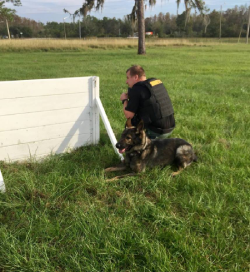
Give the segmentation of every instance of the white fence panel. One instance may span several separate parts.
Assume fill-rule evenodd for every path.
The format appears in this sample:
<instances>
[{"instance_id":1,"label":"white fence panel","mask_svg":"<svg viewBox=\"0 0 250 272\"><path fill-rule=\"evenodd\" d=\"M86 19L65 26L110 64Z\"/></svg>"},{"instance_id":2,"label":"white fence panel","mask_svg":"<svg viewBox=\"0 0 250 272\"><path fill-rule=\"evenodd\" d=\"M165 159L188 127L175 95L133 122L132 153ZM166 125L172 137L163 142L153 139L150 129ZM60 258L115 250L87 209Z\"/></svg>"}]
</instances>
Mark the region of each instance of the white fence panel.
<instances>
[{"instance_id":1,"label":"white fence panel","mask_svg":"<svg viewBox=\"0 0 250 272\"><path fill-rule=\"evenodd\" d=\"M61 153L73 148L88 144L94 144L98 143L100 134L99 129L99 114L95 102L96 97L99 97L99 77L80 77L78 78L68 78L35 80L13 81L0 82L0 160L12 161L29 159L31 157L40 157L52 153Z\"/></svg>"},{"instance_id":2,"label":"white fence panel","mask_svg":"<svg viewBox=\"0 0 250 272\"><path fill-rule=\"evenodd\" d=\"M0 192L3 193L6 191L4 180L0 169Z\"/></svg>"}]
</instances>

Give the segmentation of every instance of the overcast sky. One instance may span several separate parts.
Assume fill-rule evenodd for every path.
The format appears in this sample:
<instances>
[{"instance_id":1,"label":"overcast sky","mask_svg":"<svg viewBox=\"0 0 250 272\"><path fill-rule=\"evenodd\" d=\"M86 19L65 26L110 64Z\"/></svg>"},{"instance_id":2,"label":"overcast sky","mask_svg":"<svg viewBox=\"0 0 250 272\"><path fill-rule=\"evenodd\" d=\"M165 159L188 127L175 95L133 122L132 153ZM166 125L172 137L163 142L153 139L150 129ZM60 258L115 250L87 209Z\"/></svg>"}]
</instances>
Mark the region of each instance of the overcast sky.
<instances>
[{"instance_id":1,"label":"overcast sky","mask_svg":"<svg viewBox=\"0 0 250 272\"><path fill-rule=\"evenodd\" d=\"M72 13L81 7L84 0L21 0L22 3L22 7L14 7L10 4L5 5L7 6L16 9L16 14L21 17L24 17L45 23L54 21L59 22L63 22L63 18L68 16L63 11L64 8L68 10L71 14ZM93 11L89 14L98 18L108 17L111 18L119 18L123 19L123 16L131 13L132 8L135 0L105 0L105 2L103 10L96 12ZM176 14L176 0L157 0L157 4L152 8L148 8L145 12L145 17L149 17L161 13L159 12L166 13ZM203 0L206 2L206 6L211 10L220 10L221 4L224 11L229 8L232 8L237 5L250 5L250 0ZM184 10L183 0L178 13L182 13ZM70 17L64 20L70 23Z\"/></svg>"}]
</instances>

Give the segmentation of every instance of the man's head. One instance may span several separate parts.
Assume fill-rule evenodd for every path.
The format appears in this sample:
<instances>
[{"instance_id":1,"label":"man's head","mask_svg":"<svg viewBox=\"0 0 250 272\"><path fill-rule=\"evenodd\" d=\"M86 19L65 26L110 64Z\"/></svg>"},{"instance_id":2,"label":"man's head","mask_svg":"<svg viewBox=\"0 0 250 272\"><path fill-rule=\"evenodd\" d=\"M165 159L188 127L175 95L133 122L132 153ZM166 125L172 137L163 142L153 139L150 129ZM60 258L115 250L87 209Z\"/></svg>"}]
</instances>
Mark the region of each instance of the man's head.
<instances>
[{"instance_id":1,"label":"man's head","mask_svg":"<svg viewBox=\"0 0 250 272\"><path fill-rule=\"evenodd\" d=\"M146 77L144 69L140 66L139 65L135 65L131 67L126 71L127 78L126 83L131 89L135 83L146 80Z\"/></svg>"}]
</instances>

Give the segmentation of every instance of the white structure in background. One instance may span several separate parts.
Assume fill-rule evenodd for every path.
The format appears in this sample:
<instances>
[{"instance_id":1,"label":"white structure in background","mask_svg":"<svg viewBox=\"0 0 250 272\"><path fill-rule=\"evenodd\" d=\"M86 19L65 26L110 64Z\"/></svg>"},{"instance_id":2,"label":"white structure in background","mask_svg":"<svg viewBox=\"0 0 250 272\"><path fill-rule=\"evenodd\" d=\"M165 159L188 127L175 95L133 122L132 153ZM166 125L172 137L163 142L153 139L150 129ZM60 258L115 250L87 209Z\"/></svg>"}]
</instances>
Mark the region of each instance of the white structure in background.
<instances>
[{"instance_id":1,"label":"white structure in background","mask_svg":"<svg viewBox=\"0 0 250 272\"><path fill-rule=\"evenodd\" d=\"M61 153L88 144L98 144L100 135L99 126L99 112L100 112L114 148L118 155L123 159L122 155L118 153L115 147L116 140L106 115L99 98L99 77L78 77L76 78L44 79L38 80L10 81L0 82L0 160L9 161L16 161L42 157L52 153Z\"/></svg>"},{"instance_id":2,"label":"white structure in background","mask_svg":"<svg viewBox=\"0 0 250 272\"><path fill-rule=\"evenodd\" d=\"M2 192L2 193L6 191L6 190L3 178L1 171L0 169L0 192Z\"/></svg>"},{"instance_id":3,"label":"white structure in background","mask_svg":"<svg viewBox=\"0 0 250 272\"><path fill-rule=\"evenodd\" d=\"M9 81L0 82L0 160L9 161L17 161L26 160L32 158L36 159L51 154L64 152L88 144L97 144L100 138L99 121L99 113L100 113L114 149L123 161L123 156L115 149L116 139L109 122L99 96L99 77L78 77L76 78L45 79L39 80ZM5 192L5 186L3 178L0 170L0 191Z\"/></svg>"}]
</instances>

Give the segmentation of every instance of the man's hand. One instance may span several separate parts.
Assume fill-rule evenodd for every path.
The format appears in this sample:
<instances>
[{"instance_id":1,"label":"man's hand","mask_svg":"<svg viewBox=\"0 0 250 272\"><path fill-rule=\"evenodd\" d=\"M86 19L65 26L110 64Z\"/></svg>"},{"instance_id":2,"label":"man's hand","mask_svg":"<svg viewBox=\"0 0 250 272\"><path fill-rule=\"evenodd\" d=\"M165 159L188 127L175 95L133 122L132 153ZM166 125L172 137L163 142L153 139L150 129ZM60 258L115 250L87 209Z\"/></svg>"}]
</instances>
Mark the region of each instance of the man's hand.
<instances>
[{"instance_id":1,"label":"man's hand","mask_svg":"<svg viewBox=\"0 0 250 272\"><path fill-rule=\"evenodd\" d=\"M135 113L128 111L125 110L126 107L128 103L128 101L125 101L123 104L123 108L124 114L127 119L130 118L132 119ZM128 93L122 93L120 97L121 102L122 101L128 99Z\"/></svg>"},{"instance_id":2,"label":"man's hand","mask_svg":"<svg viewBox=\"0 0 250 272\"><path fill-rule=\"evenodd\" d=\"M120 97L120 99L121 101L125 99L128 99L128 93L122 93Z\"/></svg>"}]
</instances>

